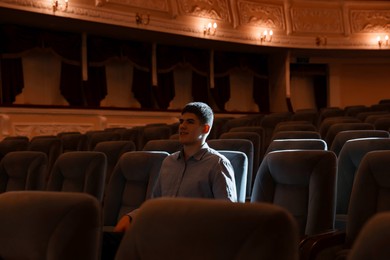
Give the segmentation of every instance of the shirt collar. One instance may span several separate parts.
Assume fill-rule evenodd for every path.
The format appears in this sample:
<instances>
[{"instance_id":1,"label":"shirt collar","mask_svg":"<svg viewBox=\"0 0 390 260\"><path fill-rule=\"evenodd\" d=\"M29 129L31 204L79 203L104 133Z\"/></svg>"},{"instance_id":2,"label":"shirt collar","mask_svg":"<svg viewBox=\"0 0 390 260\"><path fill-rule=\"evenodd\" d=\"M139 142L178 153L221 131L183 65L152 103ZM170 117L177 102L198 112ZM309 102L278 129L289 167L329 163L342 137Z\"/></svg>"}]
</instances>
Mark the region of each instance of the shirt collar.
<instances>
[{"instance_id":1,"label":"shirt collar","mask_svg":"<svg viewBox=\"0 0 390 260\"><path fill-rule=\"evenodd\" d=\"M198 161L202 159L202 158L209 149L209 147L207 143L205 142L201 147L199 151L198 151L192 156L189 158L193 158ZM184 151L183 149L178 153L177 158L178 160L182 158L184 158Z\"/></svg>"}]
</instances>

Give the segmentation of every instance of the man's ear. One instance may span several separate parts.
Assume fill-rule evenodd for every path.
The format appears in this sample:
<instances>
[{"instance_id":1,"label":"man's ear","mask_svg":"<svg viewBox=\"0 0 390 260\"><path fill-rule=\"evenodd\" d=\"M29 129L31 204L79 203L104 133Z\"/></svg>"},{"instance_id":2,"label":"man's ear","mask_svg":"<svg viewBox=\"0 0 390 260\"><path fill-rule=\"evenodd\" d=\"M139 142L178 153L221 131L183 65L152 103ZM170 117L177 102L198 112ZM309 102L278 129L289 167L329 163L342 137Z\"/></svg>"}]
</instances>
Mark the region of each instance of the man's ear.
<instances>
[{"instance_id":1,"label":"man's ear","mask_svg":"<svg viewBox=\"0 0 390 260\"><path fill-rule=\"evenodd\" d=\"M203 133L205 134L209 133L210 129L211 129L210 125L206 124L205 124L203 129Z\"/></svg>"}]
</instances>

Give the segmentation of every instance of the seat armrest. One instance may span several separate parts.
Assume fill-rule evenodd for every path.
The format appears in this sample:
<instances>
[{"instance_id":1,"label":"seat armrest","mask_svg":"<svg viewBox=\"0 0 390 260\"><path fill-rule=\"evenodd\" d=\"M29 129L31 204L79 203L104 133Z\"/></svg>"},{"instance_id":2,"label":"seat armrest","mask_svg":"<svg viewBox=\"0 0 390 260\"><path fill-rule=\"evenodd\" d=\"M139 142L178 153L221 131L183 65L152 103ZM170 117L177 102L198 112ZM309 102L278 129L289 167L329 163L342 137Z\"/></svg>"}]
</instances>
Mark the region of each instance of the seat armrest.
<instances>
[{"instance_id":1,"label":"seat armrest","mask_svg":"<svg viewBox=\"0 0 390 260\"><path fill-rule=\"evenodd\" d=\"M315 259L318 253L327 248L335 246L339 246L344 244L346 235L345 231L340 231L337 230L306 237L301 241L299 246L300 258L302 260L308 260Z\"/></svg>"}]
</instances>

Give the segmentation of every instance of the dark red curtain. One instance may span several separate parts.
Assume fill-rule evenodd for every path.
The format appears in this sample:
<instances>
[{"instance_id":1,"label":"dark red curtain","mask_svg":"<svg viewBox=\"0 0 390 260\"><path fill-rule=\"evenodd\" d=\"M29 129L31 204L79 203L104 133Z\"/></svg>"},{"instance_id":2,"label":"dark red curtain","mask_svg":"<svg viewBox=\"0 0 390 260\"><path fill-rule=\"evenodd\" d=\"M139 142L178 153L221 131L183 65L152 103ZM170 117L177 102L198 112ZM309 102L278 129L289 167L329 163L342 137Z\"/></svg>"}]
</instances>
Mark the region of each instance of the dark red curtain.
<instances>
[{"instance_id":1,"label":"dark red curtain","mask_svg":"<svg viewBox=\"0 0 390 260\"><path fill-rule=\"evenodd\" d=\"M22 62L21 58L7 59L2 58L0 61L2 86L1 99L1 103L4 104L11 105L15 101L15 97L22 92L24 86L23 79L23 75Z\"/></svg>"}]
</instances>

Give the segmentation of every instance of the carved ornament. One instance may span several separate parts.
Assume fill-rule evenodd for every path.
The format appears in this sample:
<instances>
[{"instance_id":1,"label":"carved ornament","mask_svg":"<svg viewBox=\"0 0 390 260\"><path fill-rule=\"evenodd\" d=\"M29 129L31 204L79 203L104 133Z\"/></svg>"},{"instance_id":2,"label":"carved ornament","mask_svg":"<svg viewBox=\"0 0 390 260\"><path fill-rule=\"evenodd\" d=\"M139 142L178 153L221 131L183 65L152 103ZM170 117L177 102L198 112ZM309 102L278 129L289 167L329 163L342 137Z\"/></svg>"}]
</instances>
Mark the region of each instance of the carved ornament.
<instances>
[{"instance_id":1,"label":"carved ornament","mask_svg":"<svg viewBox=\"0 0 390 260\"><path fill-rule=\"evenodd\" d=\"M239 7L240 20L242 25L250 25L264 27L272 29L285 30L285 23L284 19L283 6L262 4L257 2L239 1L238 5Z\"/></svg>"},{"instance_id":2,"label":"carved ornament","mask_svg":"<svg viewBox=\"0 0 390 260\"><path fill-rule=\"evenodd\" d=\"M390 32L390 10L351 10L351 19L352 29L354 33L359 33Z\"/></svg>"},{"instance_id":3,"label":"carved ornament","mask_svg":"<svg viewBox=\"0 0 390 260\"><path fill-rule=\"evenodd\" d=\"M213 1L209 0L182 0L178 1L180 8L181 12L182 12L186 15L213 19L216 20L230 21L229 20L230 15L229 12L228 4L226 0L217 0Z\"/></svg>"},{"instance_id":4,"label":"carved ornament","mask_svg":"<svg viewBox=\"0 0 390 260\"><path fill-rule=\"evenodd\" d=\"M294 32L303 33L327 33L334 34L343 33L343 23L341 10L327 8L311 8L295 7L291 9L292 24L292 28Z\"/></svg>"}]
</instances>

